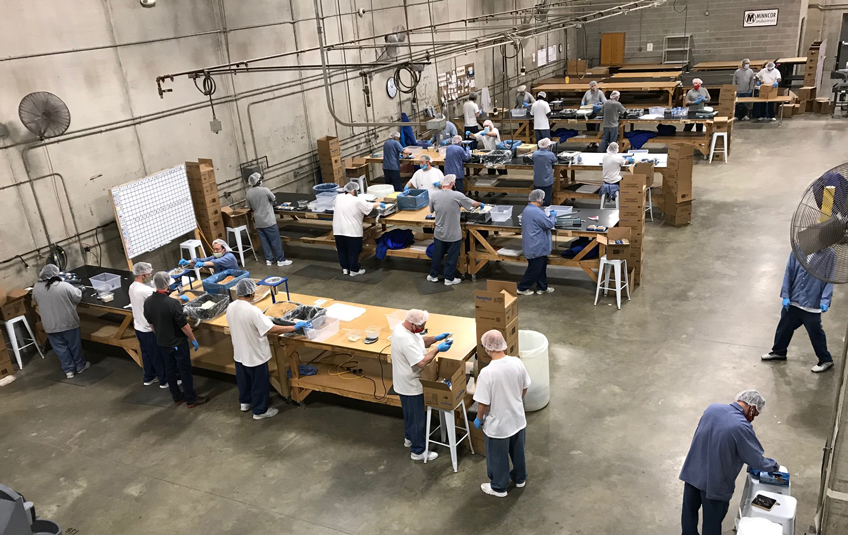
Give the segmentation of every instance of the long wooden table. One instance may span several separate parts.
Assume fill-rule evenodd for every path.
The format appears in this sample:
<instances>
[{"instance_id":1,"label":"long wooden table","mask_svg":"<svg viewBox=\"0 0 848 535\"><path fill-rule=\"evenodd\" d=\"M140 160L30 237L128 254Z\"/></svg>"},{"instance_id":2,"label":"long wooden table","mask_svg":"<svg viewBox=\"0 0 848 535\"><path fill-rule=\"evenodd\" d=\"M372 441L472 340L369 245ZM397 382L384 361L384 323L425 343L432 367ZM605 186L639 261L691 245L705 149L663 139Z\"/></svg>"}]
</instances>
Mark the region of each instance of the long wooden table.
<instances>
[{"instance_id":1,"label":"long wooden table","mask_svg":"<svg viewBox=\"0 0 848 535\"><path fill-rule=\"evenodd\" d=\"M598 89L602 90L607 94L612 91L618 91L623 94L630 93L660 92L667 97L654 103L641 103L639 107L645 107L656 105L670 107L674 105L675 93L681 86L679 81L657 79L655 80L636 82L610 80L598 82ZM563 83L549 83L533 86L533 93L544 91L550 96L555 95L582 96L589 88L589 83Z\"/></svg>"},{"instance_id":2,"label":"long wooden table","mask_svg":"<svg viewBox=\"0 0 848 535\"><path fill-rule=\"evenodd\" d=\"M736 102L739 103L766 103L787 104L792 101L792 97L788 95L780 95L767 98L758 96L744 97L737 97ZM782 125L784 112L783 106L779 106L780 109L779 114L779 119L778 126Z\"/></svg>"},{"instance_id":3,"label":"long wooden table","mask_svg":"<svg viewBox=\"0 0 848 535\"><path fill-rule=\"evenodd\" d=\"M713 61L701 62L693 66L693 71L725 70L730 70L739 68L741 64L741 60L735 61ZM751 60L750 65L751 69L760 69L764 68L766 64L774 60Z\"/></svg>"},{"instance_id":4,"label":"long wooden table","mask_svg":"<svg viewBox=\"0 0 848 535\"><path fill-rule=\"evenodd\" d=\"M642 72L674 70L681 70L681 64L648 63L643 64L626 64L618 68L618 72Z\"/></svg>"},{"instance_id":5,"label":"long wooden table","mask_svg":"<svg viewBox=\"0 0 848 535\"><path fill-rule=\"evenodd\" d=\"M639 71L625 72L620 72L613 75L604 81L620 81L628 79L648 79L652 78L661 79L672 79L680 77L682 74L682 70L671 70L667 71L651 71L643 72Z\"/></svg>"}]
</instances>

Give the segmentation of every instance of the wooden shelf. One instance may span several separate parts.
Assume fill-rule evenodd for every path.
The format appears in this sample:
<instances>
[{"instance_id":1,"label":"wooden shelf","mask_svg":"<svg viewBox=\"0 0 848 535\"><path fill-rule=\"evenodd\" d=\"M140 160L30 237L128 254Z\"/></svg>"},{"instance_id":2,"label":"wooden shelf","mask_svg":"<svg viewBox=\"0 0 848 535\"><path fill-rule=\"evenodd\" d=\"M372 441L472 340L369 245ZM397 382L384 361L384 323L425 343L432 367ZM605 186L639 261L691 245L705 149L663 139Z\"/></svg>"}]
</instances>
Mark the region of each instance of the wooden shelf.
<instances>
[{"instance_id":1,"label":"wooden shelf","mask_svg":"<svg viewBox=\"0 0 848 535\"><path fill-rule=\"evenodd\" d=\"M318 391L371 402L395 406L400 406L400 398L396 395L386 395L392 385L391 364L382 361L383 373L381 381L380 363L376 359L356 358L350 358L344 355L339 355L311 363L318 369L317 375L305 376L290 381L292 387L313 391ZM353 373L346 373L337 366L350 360L348 366L362 369L365 377L357 378Z\"/></svg>"}]
</instances>

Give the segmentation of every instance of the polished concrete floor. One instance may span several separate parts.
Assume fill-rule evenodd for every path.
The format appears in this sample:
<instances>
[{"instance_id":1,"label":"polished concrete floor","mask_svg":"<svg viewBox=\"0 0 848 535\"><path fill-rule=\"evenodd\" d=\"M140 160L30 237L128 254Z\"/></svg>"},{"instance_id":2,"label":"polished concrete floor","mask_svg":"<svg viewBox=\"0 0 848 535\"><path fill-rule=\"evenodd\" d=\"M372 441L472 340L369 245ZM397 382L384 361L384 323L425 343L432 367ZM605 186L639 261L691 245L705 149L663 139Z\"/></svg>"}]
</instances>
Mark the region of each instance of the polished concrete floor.
<instances>
[{"instance_id":1,"label":"polished concrete floor","mask_svg":"<svg viewBox=\"0 0 848 535\"><path fill-rule=\"evenodd\" d=\"M141 371L127 358L87 349L104 378L87 388L55 381L59 363L53 354L31 361L13 384L0 390L0 480L36 502L39 513L80 534L263 533L474 533L669 534L678 532L682 484L677 477L702 410L711 402L731 402L738 391L757 387L769 402L754 426L768 454L790 468L798 509L798 533L802 533L814 516L823 446L830 421L835 374L814 375L808 370L816 361L804 331L797 332L786 363L763 364L758 357L770 347L780 308L779 290L789 249L789 219L806 185L845 157L846 122L804 116L777 124L742 124L736 129L731 164L697 162L693 225L681 229L648 223L644 283L618 312L609 298L593 307L594 286L581 272L559 268L549 270L555 294L520 298L520 326L544 333L550 339L551 402L546 409L528 415L527 452L530 477L527 486L500 500L481 494L478 485L486 480L485 459L465 454L455 475L446 454L430 464L413 463L404 447L400 411L323 395L310 398L306 408L287 407L274 397L281 414L261 423L238 411L234 379L209 374L202 380L213 401L196 409L136 405L121 401L141 385ZM464 282L451 292L421 297L410 282L426 274L424 263L389 261L390 277L378 286L292 277L292 290L365 303L473 316L472 293L486 281ZM844 289L837 288L832 310L823 317L833 353L840 353L846 302ZM289 273L309 264L335 266L330 251L292 246ZM518 280L519 266L488 270L488 278ZM724 528L731 533L734 500ZM253 273L266 273L265 266L253 265Z\"/></svg>"}]
</instances>

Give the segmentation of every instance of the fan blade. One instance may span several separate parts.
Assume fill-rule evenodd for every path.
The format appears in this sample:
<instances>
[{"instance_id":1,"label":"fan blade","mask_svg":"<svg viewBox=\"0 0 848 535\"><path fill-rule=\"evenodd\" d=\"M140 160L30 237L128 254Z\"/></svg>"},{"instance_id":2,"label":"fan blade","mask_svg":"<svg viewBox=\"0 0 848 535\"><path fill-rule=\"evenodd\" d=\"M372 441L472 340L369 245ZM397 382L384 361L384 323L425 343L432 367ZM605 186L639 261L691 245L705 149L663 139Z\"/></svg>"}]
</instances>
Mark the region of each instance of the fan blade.
<instances>
[{"instance_id":1,"label":"fan blade","mask_svg":"<svg viewBox=\"0 0 848 535\"><path fill-rule=\"evenodd\" d=\"M837 244L845 238L846 225L837 218L832 218L827 221L807 228L798 232L798 243L802 251L807 256Z\"/></svg>"}]
</instances>

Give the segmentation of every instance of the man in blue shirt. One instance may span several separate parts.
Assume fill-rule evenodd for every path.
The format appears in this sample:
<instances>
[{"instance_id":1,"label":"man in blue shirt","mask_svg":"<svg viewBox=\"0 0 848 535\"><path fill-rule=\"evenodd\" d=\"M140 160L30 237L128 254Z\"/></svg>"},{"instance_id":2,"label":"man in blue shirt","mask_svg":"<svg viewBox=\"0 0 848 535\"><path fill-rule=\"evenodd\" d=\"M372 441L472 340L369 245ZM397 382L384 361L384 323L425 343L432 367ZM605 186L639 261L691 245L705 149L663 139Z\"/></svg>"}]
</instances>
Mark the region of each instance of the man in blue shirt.
<instances>
[{"instance_id":1,"label":"man in blue shirt","mask_svg":"<svg viewBox=\"0 0 848 535\"><path fill-rule=\"evenodd\" d=\"M432 138L430 140L431 145L450 145L452 138L458 134L458 131L454 123L446 120L446 124L445 128L440 131Z\"/></svg>"},{"instance_id":2,"label":"man in blue shirt","mask_svg":"<svg viewBox=\"0 0 848 535\"><path fill-rule=\"evenodd\" d=\"M471 157L470 147L461 145L463 138L456 134L452 139L452 144L446 148L444 171L444 175L454 175L456 179L455 187L457 191L464 193L464 162L470 161Z\"/></svg>"},{"instance_id":3,"label":"man in blue shirt","mask_svg":"<svg viewBox=\"0 0 848 535\"><path fill-rule=\"evenodd\" d=\"M539 189L534 189L529 196L530 202L523 212L521 221L523 253L529 263L522 280L518 285L518 293L522 295L531 295L535 293L530 289L535 283L538 294L552 293L555 289L548 287L546 278L547 256L551 253L552 245L551 230L555 227L556 217L556 212L552 210L547 216L541 207L546 193Z\"/></svg>"},{"instance_id":4,"label":"man in blue shirt","mask_svg":"<svg viewBox=\"0 0 848 535\"><path fill-rule=\"evenodd\" d=\"M776 331L772 350L760 358L765 361L786 360L788 346L796 329L803 325L807 332L819 362L810 370L815 373L821 373L833 367L833 359L827 348L826 336L821 323L821 314L827 311L831 305L833 290L833 285L822 281L810 275L796 259L791 252L785 272L781 293L783 307ZM834 269L833 255L831 251L826 251L824 259L824 269Z\"/></svg>"},{"instance_id":5,"label":"man in blue shirt","mask_svg":"<svg viewBox=\"0 0 848 535\"><path fill-rule=\"evenodd\" d=\"M395 191L403 191L403 186L400 174L400 161L401 155L411 153L407 150L399 142L400 136L400 132L392 132L388 141L384 144L383 157L383 170L386 184L392 184Z\"/></svg>"},{"instance_id":6,"label":"man in blue shirt","mask_svg":"<svg viewBox=\"0 0 848 535\"><path fill-rule=\"evenodd\" d=\"M535 151L532 156L534 167L534 173L533 188L544 191L544 197L543 206L550 206L552 201L552 191L554 180L554 172L553 167L557 162L557 156L549 150L552 144L549 138L543 138L538 143L539 150Z\"/></svg>"},{"instance_id":7,"label":"man in blue shirt","mask_svg":"<svg viewBox=\"0 0 848 535\"><path fill-rule=\"evenodd\" d=\"M781 465L772 459L763 456L764 451L758 440L751 424L764 408L765 400L756 390L746 390L736 395L736 402L729 405L721 404L711 404L702 415L678 479L685 481L681 521L683 535L698 535L698 525L699 509L703 509L703 514L701 535L721 535L721 524L728 510L737 477L743 465L747 464L750 468L762 471L778 471Z\"/></svg>"},{"instance_id":8,"label":"man in blue shirt","mask_svg":"<svg viewBox=\"0 0 848 535\"><path fill-rule=\"evenodd\" d=\"M213 252L212 256L204 258L193 259L188 262L191 268L198 267L207 267L212 268L215 273L219 273L231 269L239 269L238 262L227 242L221 239L216 239L212 244Z\"/></svg>"}]
</instances>

